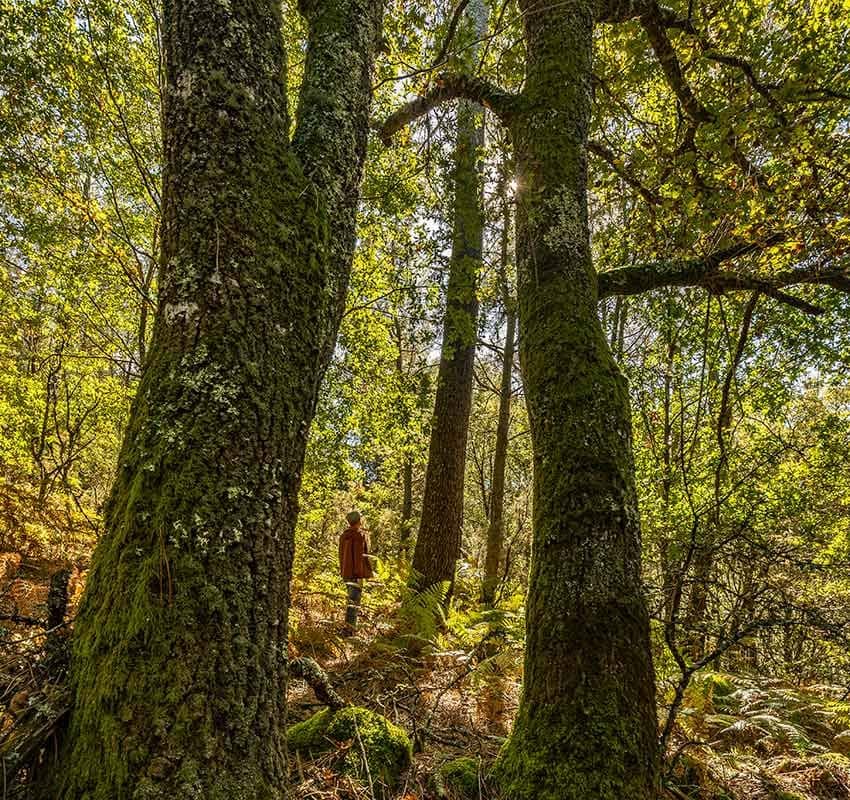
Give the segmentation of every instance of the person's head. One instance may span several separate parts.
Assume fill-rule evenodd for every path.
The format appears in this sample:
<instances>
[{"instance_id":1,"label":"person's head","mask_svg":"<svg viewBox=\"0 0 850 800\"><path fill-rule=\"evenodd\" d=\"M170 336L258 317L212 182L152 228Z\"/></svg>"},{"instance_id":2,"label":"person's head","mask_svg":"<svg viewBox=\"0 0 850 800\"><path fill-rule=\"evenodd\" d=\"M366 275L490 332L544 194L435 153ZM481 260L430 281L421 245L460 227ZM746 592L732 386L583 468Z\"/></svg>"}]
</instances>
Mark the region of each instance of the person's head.
<instances>
[{"instance_id":1,"label":"person's head","mask_svg":"<svg viewBox=\"0 0 850 800\"><path fill-rule=\"evenodd\" d=\"M361 523L361 513L357 510L353 510L348 513L346 517L347 521L351 527L359 527Z\"/></svg>"}]
</instances>

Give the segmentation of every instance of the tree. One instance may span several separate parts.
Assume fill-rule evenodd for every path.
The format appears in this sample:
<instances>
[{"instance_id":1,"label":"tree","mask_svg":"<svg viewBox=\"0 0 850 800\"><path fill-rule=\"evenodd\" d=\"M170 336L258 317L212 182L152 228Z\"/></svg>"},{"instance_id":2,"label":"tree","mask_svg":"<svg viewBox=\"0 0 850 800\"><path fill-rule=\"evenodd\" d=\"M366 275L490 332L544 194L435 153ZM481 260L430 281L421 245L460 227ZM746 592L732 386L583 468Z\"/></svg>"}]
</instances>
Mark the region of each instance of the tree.
<instances>
[{"instance_id":1,"label":"tree","mask_svg":"<svg viewBox=\"0 0 850 800\"><path fill-rule=\"evenodd\" d=\"M498 418L493 458L492 478L489 500L485 562L481 596L483 604L492 605L495 599L495 591L499 582L499 570L503 555L505 522L504 517L505 482L511 409L516 331L516 313L508 282L508 262L510 214L503 177L500 188L502 207L502 227L500 245L499 281L506 321L505 341L502 356L502 369L499 390Z\"/></svg>"},{"instance_id":2,"label":"tree","mask_svg":"<svg viewBox=\"0 0 850 800\"><path fill-rule=\"evenodd\" d=\"M534 450L534 550L527 608L527 636L523 696L512 736L500 755L497 772L502 789L512 798L646 797L653 795L656 766L654 688L647 619L640 581L640 545L631 453L629 408L626 387L607 346L596 312L596 281L590 260L586 192L586 145L590 111L589 88L594 13L591 4L578 2L553 7L521 2L528 62L523 94L513 96L478 79L445 80L435 93L389 118L384 135L447 95L474 95L501 117L511 133L517 172L517 247L520 354Z\"/></svg>"},{"instance_id":3,"label":"tree","mask_svg":"<svg viewBox=\"0 0 850 800\"><path fill-rule=\"evenodd\" d=\"M727 116L707 108L688 84L667 31L681 29L698 40L707 60L719 54L692 19L651 2L571 2L548 6L520 0L526 56L525 84L514 94L478 76L442 74L433 87L389 117L383 125L383 138L440 103L457 96L479 100L499 117L510 132L517 168L517 244L520 356L534 448L534 546L527 607L527 635L523 695L513 733L496 764L496 777L511 798L654 798L658 756L648 618L640 576L640 534L631 447L631 421L626 383L613 359L597 315L597 299L613 294L630 294L664 286L699 285L716 292L757 288L779 301L814 311L811 304L784 291L789 284L810 283L850 289L845 265L817 258L829 235L813 226L812 259L785 269L758 272L720 267L774 246L788 234L771 232L716 248L706 257L622 267L597 276L591 262L587 202L587 153L607 152L590 141L593 31L596 23L637 20L688 123L681 152L692 160L698 133L747 181L746 202L769 194L770 178L743 151ZM793 216L784 191L764 204L785 223ZM755 76L750 62L721 53L719 63ZM788 96L794 103L807 104L809 88L788 83ZM784 151L773 125L777 178ZM753 90L766 105L777 99L768 90L766 99L756 76ZM737 204L728 210L735 219L747 218ZM623 170L613 157L612 170Z\"/></svg>"},{"instance_id":4,"label":"tree","mask_svg":"<svg viewBox=\"0 0 850 800\"><path fill-rule=\"evenodd\" d=\"M166 62L162 243L158 313L106 514L105 534L96 552L75 631L72 667L73 708L63 756L56 771L57 797L283 797L285 776L283 731L288 595L298 491L307 433L341 316L355 238L355 219L368 125L371 68L378 41L381 1L361 0L301 4L308 28L308 46L294 132L291 137L280 8L273 1L228 5L177 0L165 4L163 22Z\"/></svg>"},{"instance_id":5,"label":"tree","mask_svg":"<svg viewBox=\"0 0 850 800\"><path fill-rule=\"evenodd\" d=\"M482 260L484 227L482 172L480 151L483 145L484 129L483 109L475 101L461 100L457 107L456 140L452 170L453 205L452 212L452 243L437 387L432 421L421 518L412 564L416 584L423 589L443 581L453 585L457 559L460 555L463 520L464 481L469 417L472 401L473 374L477 336L478 306L477 289ZM482 0L476 0L467 11L467 33L477 38L486 30L486 12Z\"/></svg>"}]
</instances>

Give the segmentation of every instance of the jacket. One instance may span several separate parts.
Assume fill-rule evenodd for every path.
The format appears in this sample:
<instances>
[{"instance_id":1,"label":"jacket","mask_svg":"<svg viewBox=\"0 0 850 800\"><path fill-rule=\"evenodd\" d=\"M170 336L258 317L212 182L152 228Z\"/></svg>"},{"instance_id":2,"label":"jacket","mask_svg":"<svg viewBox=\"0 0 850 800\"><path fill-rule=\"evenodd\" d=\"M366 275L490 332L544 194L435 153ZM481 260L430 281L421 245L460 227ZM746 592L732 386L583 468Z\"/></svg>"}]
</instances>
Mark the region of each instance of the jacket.
<instances>
[{"instance_id":1,"label":"jacket","mask_svg":"<svg viewBox=\"0 0 850 800\"><path fill-rule=\"evenodd\" d=\"M372 569L368 556L368 541L362 529L349 527L341 535L339 541L339 554L340 574L344 580L351 580L372 577Z\"/></svg>"}]
</instances>

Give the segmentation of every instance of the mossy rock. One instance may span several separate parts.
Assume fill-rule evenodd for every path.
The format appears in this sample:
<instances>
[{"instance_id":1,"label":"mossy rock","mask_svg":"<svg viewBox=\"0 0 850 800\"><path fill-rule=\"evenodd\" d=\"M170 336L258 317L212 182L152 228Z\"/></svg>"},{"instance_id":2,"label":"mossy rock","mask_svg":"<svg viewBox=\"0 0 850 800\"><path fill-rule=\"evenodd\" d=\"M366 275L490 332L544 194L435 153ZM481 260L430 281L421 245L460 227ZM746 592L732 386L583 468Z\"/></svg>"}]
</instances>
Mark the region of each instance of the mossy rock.
<instances>
[{"instance_id":1,"label":"mossy rock","mask_svg":"<svg viewBox=\"0 0 850 800\"><path fill-rule=\"evenodd\" d=\"M445 763L439 767L438 772L439 782L444 790L443 796L459 800L477 800L480 796L480 760L470 757L461 757Z\"/></svg>"},{"instance_id":2,"label":"mossy rock","mask_svg":"<svg viewBox=\"0 0 850 800\"><path fill-rule=\"evenodd\" d=\"M327 708L304 721L291 726L287 732L288 749L312 756L327 752L341 744L349 744L342 754L338 768L341 773L350 774L364 781L370 778L373 782L392 786L396 784L400 775L410 764L412 756L411 742L405 731L377 713L361 707L346 707L335 712ZM368 771L362 760L364 751L368 765Z\"/></svg>"}]
</instances>

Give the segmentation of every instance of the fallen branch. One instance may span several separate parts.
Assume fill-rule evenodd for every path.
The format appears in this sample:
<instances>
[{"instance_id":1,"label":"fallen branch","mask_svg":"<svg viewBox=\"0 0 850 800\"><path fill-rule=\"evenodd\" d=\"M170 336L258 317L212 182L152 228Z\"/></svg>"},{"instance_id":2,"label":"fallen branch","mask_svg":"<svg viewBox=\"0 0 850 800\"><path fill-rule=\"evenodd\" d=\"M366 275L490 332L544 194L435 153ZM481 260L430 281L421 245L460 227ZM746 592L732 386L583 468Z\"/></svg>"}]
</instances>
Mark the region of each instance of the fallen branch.
<instances>
[{"instance_id":1,"label":"fallen branch","mask_svg":"<svg viewBox=\"0 0 850 800\"><path fill-rule=\"evenodd\" d=\"M308 657L300 657L289 661L289 672L290 676L301 678L312 688L318 700L334 711L349 705L336 691L332 686L328 675L314 660Z\"/></svg>"},{"instance_id":2,"label":"fallen branch","mask_svg":"<svg viewBox=\"0 0 850 800\"><path fill-rule=\"evenodd\" d=\"M21 770L36 764L42 750L53 736L57 734L71 707L71 694L65 687L53 687L49 693L41 692L36 696L28 698L28 705L21 712L13 724L0 737L0 762L2 766L4 783L7 790L16 786L16 777Z\"/></svg>"}]
</instances>

